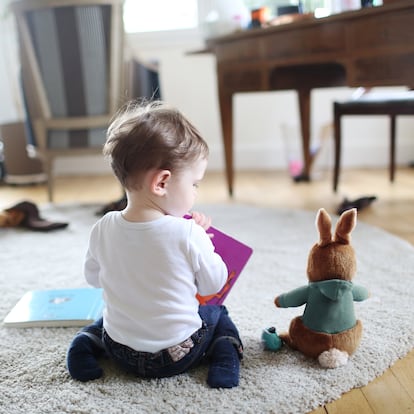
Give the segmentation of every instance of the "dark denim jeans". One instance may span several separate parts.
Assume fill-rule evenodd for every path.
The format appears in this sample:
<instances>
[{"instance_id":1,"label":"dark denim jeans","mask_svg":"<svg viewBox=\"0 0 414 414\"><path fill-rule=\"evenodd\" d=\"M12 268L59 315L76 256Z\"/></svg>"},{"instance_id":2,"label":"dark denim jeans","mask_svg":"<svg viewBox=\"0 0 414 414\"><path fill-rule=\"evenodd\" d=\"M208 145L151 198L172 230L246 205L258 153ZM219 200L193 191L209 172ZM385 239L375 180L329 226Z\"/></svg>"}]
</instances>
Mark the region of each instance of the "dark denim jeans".
<instances>
[{"instance_id":1,"label":"dark denim jeans","mask_svg":"<svg viewBox=\"0 0 414 414\"><path fill-rule=\"evenodd\" d=\"M191 337L194 344L189 353L177 362L173 361L168 351L164 350L154 353L142 352L136 351L127 346L118 343L112 340L104 329L103 336L103 341L108 355L122 367L126 371L145 378L158 378L174 376L183 373L196 366L205 359L212 347L221 337L232 340L236 345L241 358L242 348L242 344L236 327L228 315L227 309L223 306L211 305L205 305L199 307L199 313L204 325L196 332Z\"/></svg>"}]
</instances>

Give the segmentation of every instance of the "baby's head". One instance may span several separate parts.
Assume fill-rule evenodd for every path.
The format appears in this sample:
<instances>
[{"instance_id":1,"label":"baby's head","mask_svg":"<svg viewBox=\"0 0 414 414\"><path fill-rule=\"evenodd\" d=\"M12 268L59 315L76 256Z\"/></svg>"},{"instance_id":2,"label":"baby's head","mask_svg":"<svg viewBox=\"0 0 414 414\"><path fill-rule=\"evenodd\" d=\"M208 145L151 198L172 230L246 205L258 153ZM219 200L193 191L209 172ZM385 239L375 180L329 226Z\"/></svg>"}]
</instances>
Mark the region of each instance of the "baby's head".
<instances>
[{"instance_id":1,"label":"baby's head","mask_svg":"<svg viewBox=\"0 0 414 414\"><path fill-rule=\"evenodd\" d=\"M140 184L140 180L149 170L168 170L174 173L182 170L201 157L207 159L209 151L207 144L195 127L176 109L160 101L151 102L132 102L127 104L116 116L108 129L106 142L103 151L104 155L109 159L114 173L124 188L133 189Z\"/></svg>"}]
</instances>

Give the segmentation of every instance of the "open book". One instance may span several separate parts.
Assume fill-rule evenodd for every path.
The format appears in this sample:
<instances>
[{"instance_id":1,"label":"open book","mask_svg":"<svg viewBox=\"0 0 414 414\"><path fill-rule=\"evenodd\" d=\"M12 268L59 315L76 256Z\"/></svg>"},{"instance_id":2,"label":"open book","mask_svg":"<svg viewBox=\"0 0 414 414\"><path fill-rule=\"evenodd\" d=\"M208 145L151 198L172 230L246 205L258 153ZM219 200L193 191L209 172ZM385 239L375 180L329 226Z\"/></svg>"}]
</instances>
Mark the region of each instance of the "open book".
<instances>
[{"instance_id":1,"label":"open book","mask_svg":"<svg viewBox=\"0 0 414 414\"><path fill-rule=\"evenodd\" d=\"M213 295L205 296L196 295L201 305L208 304L221 305L224 301L245 266L250 258L253 252L252 248L213 227L210 227L207 232L213 234L212 241L216 252L220 255L227 266L228 272L228 279L221 291Z\"/></svg>"},{"instance_id":2,"label":"open book","mask_svg":"<svg viewBox=\"0 0 414 414\"><path fill-rule=\"evenodd\" d=\"M3 326L22 327L49 327L82 326L87 325L99 318L102 314L104 304L102 296L102 289L90 288L73 288L69 289L36 290L27 292L17 303L3 321Z\"/></svg>"},{"instance_id":3,"label":"open book","mask_svg":"<svg viewBox=\"0 0 414 414\"><path fill-rule=\"evenodd\" d=\"M71 289L37 290L28 292L20 299L3 321L3 326L18 327L54 327L83 326L91 323L102 315L104 304L102 296L102 289L90 288L73 288ZM208 296L196 296L201 304L213 304L218 305L222 304L252 254L252 249L239 241L212 227L207 231L214 235L212 239L216 252L222 257L228 268L228 279L221 291L214 295Z\"/></svg>"}]
</instances>

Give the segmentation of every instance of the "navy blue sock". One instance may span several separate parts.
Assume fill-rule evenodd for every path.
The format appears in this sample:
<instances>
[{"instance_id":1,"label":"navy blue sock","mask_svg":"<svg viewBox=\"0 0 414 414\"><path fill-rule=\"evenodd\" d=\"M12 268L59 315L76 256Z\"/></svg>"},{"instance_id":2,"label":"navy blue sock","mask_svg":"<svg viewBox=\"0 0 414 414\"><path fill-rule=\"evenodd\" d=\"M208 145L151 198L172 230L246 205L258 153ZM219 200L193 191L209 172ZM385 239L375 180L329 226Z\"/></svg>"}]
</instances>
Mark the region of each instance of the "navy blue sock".
<instances>
[{"instance_id":1,"label":"navy blue sock","mask_svg":"<svg viewBox=\"0 0 414 414\"><path fill-rule=\"evenodd\" d=\"M69 347L67 353L67 368L72 378L85 382L99 378L103 375L103 370L99 365L97 359L100 356L105 352L102 340L103 321L102 318L92 324L84 328L76 334Z\"/></svg>"},{"instance_id":2,"label":"navy blue sock","mask_svg":"<svg viewBox=\"0 0 414 414\"><path fill-rule=\"evenodd\" d=\"M211 359L208 374L207 382L210 387L215 388L231 388L239 385L240 357L235 344L226 337L222 337L217 340L211 351Z\"/></svg>"}]
</instances>

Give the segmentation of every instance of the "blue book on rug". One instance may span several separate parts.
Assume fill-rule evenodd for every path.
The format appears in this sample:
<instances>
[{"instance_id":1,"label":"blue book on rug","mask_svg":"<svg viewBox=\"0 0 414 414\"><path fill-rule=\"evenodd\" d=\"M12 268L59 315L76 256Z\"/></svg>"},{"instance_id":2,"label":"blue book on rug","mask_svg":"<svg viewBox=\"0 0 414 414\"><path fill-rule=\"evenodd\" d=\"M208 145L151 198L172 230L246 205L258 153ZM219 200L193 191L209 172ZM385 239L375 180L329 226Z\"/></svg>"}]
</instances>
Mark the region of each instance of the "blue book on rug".
<instances>
[{"instance_id":1,"label":"blue book on rug","mask_svg":"<svg viewBox=\"0 0 414 414\"><path fill-rule=\"evenodd\" d=\"M3 321L3 326L14 327L55 327L84 326L89 324L101 317L104 304L102 296L102 289L90 288L72 288L69 289L35 290L26 293L17 303Z\"/></svg>"}]
</instances>

